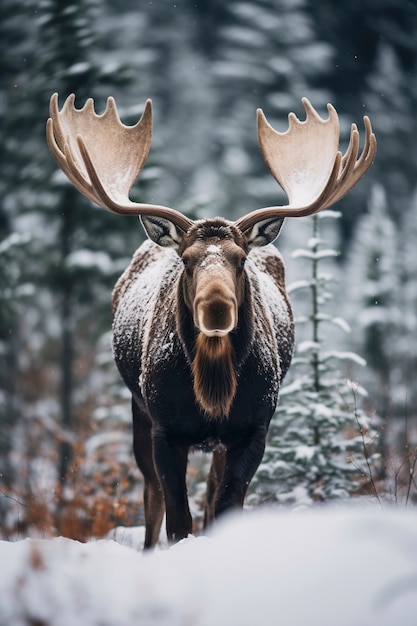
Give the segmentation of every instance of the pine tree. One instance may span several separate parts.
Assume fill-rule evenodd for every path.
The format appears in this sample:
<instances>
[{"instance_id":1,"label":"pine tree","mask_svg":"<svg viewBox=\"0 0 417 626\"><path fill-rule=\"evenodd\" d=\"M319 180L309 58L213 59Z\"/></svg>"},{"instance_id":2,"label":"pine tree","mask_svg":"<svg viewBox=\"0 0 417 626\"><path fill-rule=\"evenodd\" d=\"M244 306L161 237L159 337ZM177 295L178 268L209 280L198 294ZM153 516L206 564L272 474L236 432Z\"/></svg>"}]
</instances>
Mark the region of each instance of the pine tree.
<instances>
[{"instance_id":1,"label":"pine tree","mask_svg":"<svg viewBox=\"0 0 417 626\"><path fill-rule=\"evenodd\" d=\"M383 42L379 45L375 63L375 71L369 78L367 86L366 100L378 140L378 157L373 168L372 179L383 180L389 213L397 220L401 219L402 207L410 202L415 184L415 172L417 168L417 156L415 152L413 139L417 132L417 125L415 114L417 103L417 89L415 85L417 74L417 65L405 73L394 47Z\"/></svg>"},{"instance_id":2,"label":"pine tree","mask_svg":"<svg viewBox=\"0 0 417 626\"><path fill-rule=\"evenodd\" d=\"M16 475L10 456L13 446L13 434L15 426L21 415L21 401L18 374L20 348L19 319L21 311L26 305L28 296L33 292L33 286L26 281L26 261L32 249L32 233L14 229L14 218L18 205L18 173L21 169L23 161L21 157L21 135L15 112L21 92L28 79L31 69L33 42L30 22L26 19L27 13L27 3L5 0L0 7L0 72L2 79L0 86L0 140L1 144L0 157L0 487L10 487ZM0 526L4 520L8 506L6 499L0 496Z\"/></svg>"},{"instance_id":3,"label":"pine tree","mask_svg":"<svg viewBox=\"0 0 417 626\"><path fill-rule=\"evenodd\" d=\"M398 337L395 343L395 360L396 366L392 376L393 380L393 395L396 403L404 407L404 415L414 415L417 410L417 392L415 388L414 379L417 366L417 285L416 281L417 269L417 258L416 254L417 244L417 192L416 190L403 216L396 245L399 270L399 276L398 287L395 291L398 326Z\"/></svg>"},{"instance_id":4,"label":"pine tree","mask_svg":"<svg viewBox=\"0 0 417 626\"><path fill-rule=\"evenodd\" d=\"M70 429L83 422L79 407L90 401L87 387L90 356L95 341L110 324L110 291L117 277L128 263L130 245L132 253L141 236L138 225L136 238L129 219L119 221L120 236L114 233L115 217L87 202L58 171L46 148L45 129L49 96L58 90L62 99L72 92L77 93L77 106L82 106L87 96L98 96L98 111L103 101L100 97L109 81L118 86L127 80L121 64L105 65L100 57L92 26L95 22L97 7L88 0L69 2L49 0L35 7L30 0L12 8L19 15L32 16L22 22L28 25L28 36L36 55L27 54L31 67L16 78L16 88L6 101L7 143L10 175L6 183L5 205L9 219L9 238L2 247L16 284L13 293L13 303L17 303L16 294L32 294L33 300L26 298L26 306L16 310L13 322L18 332L19 358L15 379L18 387L22 418L43 420L46 431L56 419L60 425L52 428L55 438L59 432L60 448L59 474L63 480L68 470L70 454ZM25 256L20 252L19 241L24 247ZM38 445L48 439L43 436Z\"/></svg>"},{"instance_id":5,"label":"pine tree","mask_svg":"<svg viewBox=\"0 0 417 626\"><path fill-rule=\"evenodd\" d=\"M255 478L256 499L264 501L308 503L346 497L357 488L357 469L349 460L351 454L357 450L361 444L360 437L350 436L356 429L356 419L364 419L358 408L352 409L352 399L350 389L357 393L360 387L352 385L345 373L348 363L364 364L364 360L353 353L328 348L328 326L348 331L347 323L341 318L327 312L328 303L332 296L331 285L334 279L325 266L327 260L337 257L338 252L329 248L321 236L319 225L323 219L339 217L338 213L327 211L312 217L313 232L306 249L295 250L293 258L303 260L310 264L311 272L309 278L290 285L289 292L309 293L309 312L296 322L304 327L304 340L298 341L291 371L291 380L281 389L279 405L272 421L265 456Z\"/></svg>"},{"instance_id":6,"label":"pine tree","mask_svg":"<svg viewBox=\"0 0 417 626\"><path fill-rule=\"evenodd\" d=\"M415 4L405 0L379 0L341 0L337 4L332 0L308 1L309 7L319 39L332 45L334 56L327 82L332 85L333 103L339 111L346 112L341 120L342 136L347 132L350 120L360 121L362 114L370 115L378 143L378 153L374 165L362 183L345 199L341 201L343 236L343 252L358 219L366 210L367 201L374 183L383 179L390 213L394 215L398 214L404 204L408 204L415 184L416 158L413 140L417 133L415 113L417 105L417 40L414 34L417 27L417 13Z\"/></svg>"},{"instance_id":7,"label":"pine tree","mask_svg":"<svg viewBox=\"0 0 417 626\"><path fill-rule=\"evenodd\" d=\"M357 222L356 232L350 249L346 274L347 290L347 303L346 311L349 323L356 326L353 338L355 349L360 350L368 364L367 372L373 372L373 378L367 377L366 384L372 403L378 414L385 416L393 409L392 403L394 390L393 377L401 358L396 348L403 316L398 304L399 274L399 255L395 224L389 215L384 188L378 184L373 190L369 205L369 213Z\"/></svg>"}]
</instances>

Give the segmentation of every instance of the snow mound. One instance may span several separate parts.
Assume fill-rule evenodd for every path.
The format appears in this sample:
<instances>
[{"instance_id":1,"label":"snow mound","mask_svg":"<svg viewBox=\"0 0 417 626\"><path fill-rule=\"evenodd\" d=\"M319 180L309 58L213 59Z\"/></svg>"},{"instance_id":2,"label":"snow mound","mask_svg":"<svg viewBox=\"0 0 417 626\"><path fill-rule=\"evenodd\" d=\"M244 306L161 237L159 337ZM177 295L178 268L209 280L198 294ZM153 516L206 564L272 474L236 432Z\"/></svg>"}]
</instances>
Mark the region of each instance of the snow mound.
<instances>
[{"instance_id":1,"label":"snow mound","mask_svg":"<svg viewBox=\"0 0 417 626\"><path fill-rule=\"evenodd\" d=\"M134 548L143 538L143 530L117 529L113 538L84 544L64 538L45 540L28 539L12 543L0 542L0 626L17 626L33 624L68 626L141 626L275 626L279 623L288 626L392 626L395 622L405 626L414 625L417 599L417 522L416 513L403 510L378 512L361 508L335 510L324 508L297 512L260 512L233 516L218 525L208 537L190 538L173 547L144 555Z\"/></svg>"}]
</instances>

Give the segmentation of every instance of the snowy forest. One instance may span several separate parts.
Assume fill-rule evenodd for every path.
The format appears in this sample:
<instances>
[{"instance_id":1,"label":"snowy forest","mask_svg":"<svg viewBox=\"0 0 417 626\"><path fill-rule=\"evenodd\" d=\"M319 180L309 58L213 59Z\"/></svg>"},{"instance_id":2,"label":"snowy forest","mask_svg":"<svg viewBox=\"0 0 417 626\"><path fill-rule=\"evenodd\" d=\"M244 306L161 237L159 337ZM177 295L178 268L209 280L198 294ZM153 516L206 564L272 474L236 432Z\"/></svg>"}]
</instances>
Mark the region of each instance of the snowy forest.
<instances>
[{"instance_id":1,"label":"snowy forest","mask_svg":"<svg viewBox=\"0 0 417 626\"><path fill-rule=\"evenodd\" d=\"M58 91L60 107L68 95L75 92L78 109L92 96L98 113L103 112L108 95L115 97L123 123L134 124L140 116L147 98L153 99L154 131L150 156L131 198L171 206L193 218L221 215L231 220L259 207L286 203L285 197L264 164L257 145L255 111L260 106L275 129L286 131L290 110L304 120L301 99L305 95L324 118L330 101L339 113L342 151L346 149L351 123L356 121L363 141L363 115L370 116L379 146L375 163L362 181L338 205L314 218L288 219L277 242L286 262L288 287L296 319L296 353L273 419L265 457L252 484L246 506L314 505L345 498L367 498L404 507L417 504L417 279L417 5L407 0L214 0L118 0L3 0L0 9L1 84L0 89L1 144L0 195L0 539L61 536L81 540L103 536L118 525L133 526L143 522L141 479L131 451L130 398L114 365L111 349L111 290L144 236L137 218L114 216L83 198L64 177L49 154L44 135L50 95ZM196 518L200 519L207 459L196 453L189 464L189 488Z\"/></svg>"}]
</instances>

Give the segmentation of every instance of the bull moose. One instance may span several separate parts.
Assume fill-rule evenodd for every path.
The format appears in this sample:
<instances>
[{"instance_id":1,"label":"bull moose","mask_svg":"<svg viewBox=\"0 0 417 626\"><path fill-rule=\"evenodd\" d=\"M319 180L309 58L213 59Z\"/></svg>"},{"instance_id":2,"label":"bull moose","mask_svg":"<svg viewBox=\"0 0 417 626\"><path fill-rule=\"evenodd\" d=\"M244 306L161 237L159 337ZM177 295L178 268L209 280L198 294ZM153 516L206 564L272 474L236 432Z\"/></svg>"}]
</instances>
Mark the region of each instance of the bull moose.
<instances>
[{"instance_id":1,"label":"bull moose","mask_svg":"<svg viewBox=\"0 0 417 626\"><path fill-rule=\"evenodd\" d=\"M121 123L113 98L108 99L105 113L96 115L92 98L80 109L74 108L75 95L69 96L60 111L58 107L58 94L52 95L46 136L53 157L75 187L93 202L119 215L139 215L148 238L139 248L113 291L113 350L118 369L132 395L134 455L144 477L145 549L157 543L165 511L168 540L175 542L193 532L186 487L186 469L190 448L199 447L214 454L207 482L206 525L225 511L242 506L247 488L262 459L269 424L277 403L279 388L291 362L294 340L293 316L286 292L284 262L273 244L285 218L315 214L341 199L370 168L376 152L376 143L369 118L364 117L365 141L360 152L358 127L352 125L349 144L344 156L339 150L339 123L336 111L329 103L327 120L320 117L307 99L302 99L307 116L303 122L290 112L287 132L275 132L260 109L257 113L259 143L265 162L288 197L289 205L259 208L233 222L219 217L194 221L174 209L162 206L136 203L129 200L129 192L142 169L150 149L152 129L151 100L147 101L142 117L133 127Z\"/></svg>"}]
</instances>

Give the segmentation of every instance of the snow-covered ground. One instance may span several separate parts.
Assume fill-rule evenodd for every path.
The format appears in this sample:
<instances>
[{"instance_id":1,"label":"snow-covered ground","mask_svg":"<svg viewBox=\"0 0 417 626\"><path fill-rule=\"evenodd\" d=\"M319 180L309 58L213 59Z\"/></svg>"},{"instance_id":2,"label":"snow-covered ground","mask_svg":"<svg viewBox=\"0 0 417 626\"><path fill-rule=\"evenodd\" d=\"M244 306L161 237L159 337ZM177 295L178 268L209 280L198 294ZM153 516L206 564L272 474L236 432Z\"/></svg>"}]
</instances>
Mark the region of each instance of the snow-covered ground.
<instances>
[{"instance_id":1,"label":"snow-covered ground","mask_svg":"<svg viewBox=\"0 0 417 626\"><path fill-rule=\"evenodd\" d=\"M45 626L276 626L280 623L284 626L415 626L417 618L417 515L415 511L398 510L378 511L356 507L345 509L322 508L295 512L255 512L231 517L218 525L208 537L190 538L169 549L159 549L149 555L142 555L143 529L117 529L111 538L83 544L64 538L46 540L30 539L14 542L0 542L0 626L40 625Z\"/></svg>"}]
</instances>

